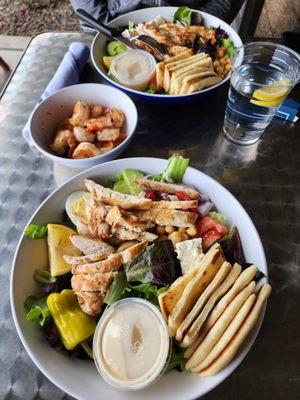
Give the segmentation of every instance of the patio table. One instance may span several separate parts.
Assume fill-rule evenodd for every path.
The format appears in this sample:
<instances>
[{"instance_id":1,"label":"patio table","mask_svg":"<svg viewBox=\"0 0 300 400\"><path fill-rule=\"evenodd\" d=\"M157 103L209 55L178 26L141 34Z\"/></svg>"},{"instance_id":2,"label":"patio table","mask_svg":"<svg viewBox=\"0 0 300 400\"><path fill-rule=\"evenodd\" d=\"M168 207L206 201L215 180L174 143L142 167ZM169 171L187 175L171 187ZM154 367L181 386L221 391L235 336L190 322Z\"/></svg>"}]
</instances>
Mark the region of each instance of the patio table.
<instances>
[{"instance_id":1,"label":"patio table","mask_svg":"<svg viewBox=\"0 0 300 400\"><path fill-rule=\"evenodd\" d=\"M300 305L299 230L300 144L299 124L293 124L275 118L259 143L248 147L238 147L224 140L221 133L228 85L195 103L178 106L160 106L135 100L138 109L139 119L136 136L122 157L143 156L168 158L175 151L190 158L190 165L210 175L232 192L243 205L256 225L265 249L273 292L268 304L266 316L256 342L244 361L226 381L203 398L207 400L250 399L299 399L300 388L299 369ZM70 43L78 40L90 44L93 36L85 33L42 33L32 39L3 94L0 105L0 343L0 399L36 399L54 400L71 398L46 379L29 358L17 335L11 315L9 297L9 280L13 255L22 230L33 212L55 187L71 173L55 165L25 143L22 137L22 129L31 111L59 64ZM88 63L82 73L81 82L99 82L100 78ZM294 97L300 99L299 90L294 90Z\"/></svg>"}]
</instances>

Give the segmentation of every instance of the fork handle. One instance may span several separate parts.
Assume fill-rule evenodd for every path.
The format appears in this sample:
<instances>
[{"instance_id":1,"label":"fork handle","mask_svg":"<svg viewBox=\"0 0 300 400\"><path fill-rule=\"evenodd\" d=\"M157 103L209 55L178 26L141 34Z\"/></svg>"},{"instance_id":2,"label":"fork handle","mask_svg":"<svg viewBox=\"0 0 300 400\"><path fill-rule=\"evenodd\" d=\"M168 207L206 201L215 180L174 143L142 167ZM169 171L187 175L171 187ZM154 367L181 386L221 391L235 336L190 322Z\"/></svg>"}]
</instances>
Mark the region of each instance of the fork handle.
<instances>
[{"instance_id":1,"label":"fork handle","mask_svg":"<svg viewBox=\"0 0 300 400\"><path fill-rule=\"evenodd\" d=\"M78 18L86 23L91 27L101 32L101 33L109 38L111 38L118 33L117 30L116 30L105 25L98 21L91 15L89 13L82 9L78 9L74 12Z\"/></svg>"}]
</instances>

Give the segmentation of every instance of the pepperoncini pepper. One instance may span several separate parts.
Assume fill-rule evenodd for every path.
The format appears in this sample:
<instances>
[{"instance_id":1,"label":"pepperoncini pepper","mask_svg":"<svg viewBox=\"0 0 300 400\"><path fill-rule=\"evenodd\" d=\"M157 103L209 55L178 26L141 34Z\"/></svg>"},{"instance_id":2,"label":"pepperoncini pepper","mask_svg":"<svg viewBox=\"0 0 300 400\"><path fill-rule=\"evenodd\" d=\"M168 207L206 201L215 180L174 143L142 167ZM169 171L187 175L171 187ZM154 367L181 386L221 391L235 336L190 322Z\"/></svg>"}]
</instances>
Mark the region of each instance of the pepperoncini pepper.
<instances>
[{"instance_id":1,"label":"pepperoncini pepper","mask_svg":"<svg viewBox=\"0 0 300 400\"><path fill-rule=\"evenodd\" d=\"M48 296L47 300L47 304L62 341L65 347L70 350L77 346L81 342L93 335L96 327L96 323L94 319L83 313L78 303L76 296L71 289L66 289L59 293L53 293Z\"/></svg>"}]
</instances>

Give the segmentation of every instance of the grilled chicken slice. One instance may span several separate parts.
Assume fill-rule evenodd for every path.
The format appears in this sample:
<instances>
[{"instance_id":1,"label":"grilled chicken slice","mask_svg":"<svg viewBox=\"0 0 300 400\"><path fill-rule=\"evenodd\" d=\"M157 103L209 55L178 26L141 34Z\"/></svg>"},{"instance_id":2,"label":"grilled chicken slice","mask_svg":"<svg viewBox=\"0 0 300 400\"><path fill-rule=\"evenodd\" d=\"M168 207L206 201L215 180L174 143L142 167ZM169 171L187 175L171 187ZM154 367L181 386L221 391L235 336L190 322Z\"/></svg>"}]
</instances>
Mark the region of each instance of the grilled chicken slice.
<instances>
[{"instance_id":1,"label":"grilled chicken slice","mask_svg":"<svg viewBox=\"0 0 300 400\"><path fill-rule=\"evenodd\" d=\"M113 206L115 205L125 210L134 209L149 209L152 205L152 200L132 195L128 195L120 193L104 187L96 183L91 180L86 179L85 184L87 189L91 194L93 198L99 202L103 202L105 204Z\"/></svg>"},{"instance_id":2,"label":"grilled chicken slice","mask_svg":"<svg viewBox=\"0 0 300 400\"><path fill-rule=\"evenodd\" d=\"M92 317L95 316L100 313L101 310L103 305L103 301L105 296L102 293L98 292L79 291L74 293L77 295L78 302L80 306L84 313Z\"/></svg>"},{"instance_id":3,"label":"grilled chicken slice","mask_svg":"<svg viewBox=\"0 0 300 400\"><path fill-rule=\"evenodd\" d=\"M66 262L71 265L85 264L87 263L99 261L106 259L112 253L94 253L96 254L92 254L81 256L70 256L64 255L63 257Z\"/></svg>"},{"instance_id":4,"label":"grilled chicken slice","mask_svg":"<svg viewBox=\"0 0 300 400\"><path fill-rule=\"evenodd\" d=\"M194 226L197 218L197 214L193 212L177 210L167 209L149 209L151 210L136 211L135 214L141 221L149 221L154 222L158 225L163 226L171 225L177 227L185 227L183 228Z\"/></svg>"},{"instance_id":5,"label":"grilled chicken slice","mask_svg":"<svg viewBox=\"0 0 300 400\"><path fill-rule=\"evenodd\" d=\"M146 247L147 243L146 241L139 243L127 248L121 252L113 254L106 259L102 261L80 265L73 266L72 270L72 274L82 274L105 273L109 273L109 271L117 270L124 264L130 261Z\"/></svg>"},{"instance_id":6,"label":"grilled chicken slice","mask_svg":"<svg viewBox=\"0 0 300 400\"><path fill-rule=\"evenodd\" d=\"M165 209L165 208L169 209L186 210L193 208L197 208L198 206L198 200L184 201L170 201L160 200L162 201L154 202L153 203L152 208L156 208Z\"/></svg>"},{"instance_id":7,"label":"grilled chicken slice","mask_svg":"<svg viewBox=\"0 0 300 400\"><path fill-rule=\"evenodd\" d=\"M76 226L77 232L81 235L91 235L91 232L88 226L84 223L78 220L77 219Z\"/></svg>"},{"instance_id":8,"label":"grilled chicken slice","mask_svg":"<svg viewBox=\"0 0 300 400\"><path fill-rule=\"evenodd\" d=\"M71 234L70 239L74 246L78 248L84 255L88 255L101 254L103 253L109 255L115 253L115 249L112 246L105 242L99 239L95 239L87 236L79 235L72 235Z\"/></svg>"},{"instance_id":9,"label":"grilled chicken slice","mask_svg":"<svg viewBox=\"0 0 300 400\"><path fill-rule=\"evenodd\" d=\"M132 240L136 240L141 242L144 241L151 242L157 239L157 235L149 232L144 232L138 233L131 230L129 230L119 226L115 229L114 236L120 240L125 241Z\"/></svg>"},{"instance_id":10,"label":"grilled chicken slice","mask_svg":"<svg viewBox=\"0 0 300 400\"><path fill-rule=\"evenodd\" d=\"M104 296L112 280L113 276L112 272L108 272L104 273L99 272L97 273L77 274L72 276L71 281L71 285L74 292L82 291L93 292L100 292Z\"/></svg>"},{"instance_id":11,"label":"grilled chicken slice","mask_svg":"<svg viewBox=\"0 0 300 400\"><path fill-rule=\"evenodd\" d=\"M195 190L187 186L183 185L174 184L159 182L143 178L137 178L133 180L138 184L145 188L152 190L157 190L163 192L163 193L176 194L176 192L181 192L187 195L193 200L198 200L199 198L199 193Z\"/></svg>"},{"instance_id":12,"label":"grilled chicken slice","mask_svg":"<svg viewBox=\"0 0 300 400\"><path fill-rule=\"evenodd\" d=\"M120 227L130 230L137 233L140 233L154 226L152 223L146 222L142 222L135 216L118 208L117 206L112 206L106 216L105 220L112 228L112 234L119 230L117 229Z\"/></svg>"},{"instance_id":13,"label":"grilled chicken slice","mask_svg":"<svg viewBox=\"0 0 300 400\"><path fill-rule=\"evenodd\" d=\"M86 210L88 221L88 225L91 233L97 237L103 239L108 239L111 235L109 224L105 220L106 216L108 212L107 207L101 203L97 204L92 198L86 202Z\"/></svg>"}]
</instances>

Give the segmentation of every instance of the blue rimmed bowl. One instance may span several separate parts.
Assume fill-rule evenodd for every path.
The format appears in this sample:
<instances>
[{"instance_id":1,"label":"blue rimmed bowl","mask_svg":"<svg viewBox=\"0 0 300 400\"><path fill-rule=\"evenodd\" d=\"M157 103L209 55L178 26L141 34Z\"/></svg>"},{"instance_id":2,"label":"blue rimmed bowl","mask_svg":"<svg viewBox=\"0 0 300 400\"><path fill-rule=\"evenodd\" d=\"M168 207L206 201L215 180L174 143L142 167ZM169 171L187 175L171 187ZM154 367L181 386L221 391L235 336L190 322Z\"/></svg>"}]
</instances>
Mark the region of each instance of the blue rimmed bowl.
<instances>
[{"instance_id":1,"label":"blue rimmed bowl","mask_svg":"<svg viewBox=\"0 0 300 400\"><path fill-rule=\"evenodd\" d=\"M98 72L106 81L122 90L139 98L157 103L171 104L178 103L184 103L190 101L197 100L209 93L216 90L230 79L230 74L227 75L226 78L219 83L213 86L191 94L173 95L164 95L147 93L128 88L114 81L107 76L107 71L102 62L103 56L107 55L106 48L107 38L99 33L94 38L91 49L91 55L93 64ZM172 21L174 14L178 7L153 7L138 10L127 13L111 21L108 25L116 28L124 26L128 26L128 22L132 21L136 24L154 19L159 15L168 20ZM228 35L236 47L242 46L242 42L236 31L221 19L201 11L203 25L207 27L221 27ZM197 10L192 11L199 12Z\"/></svg>"}]
</instances>

